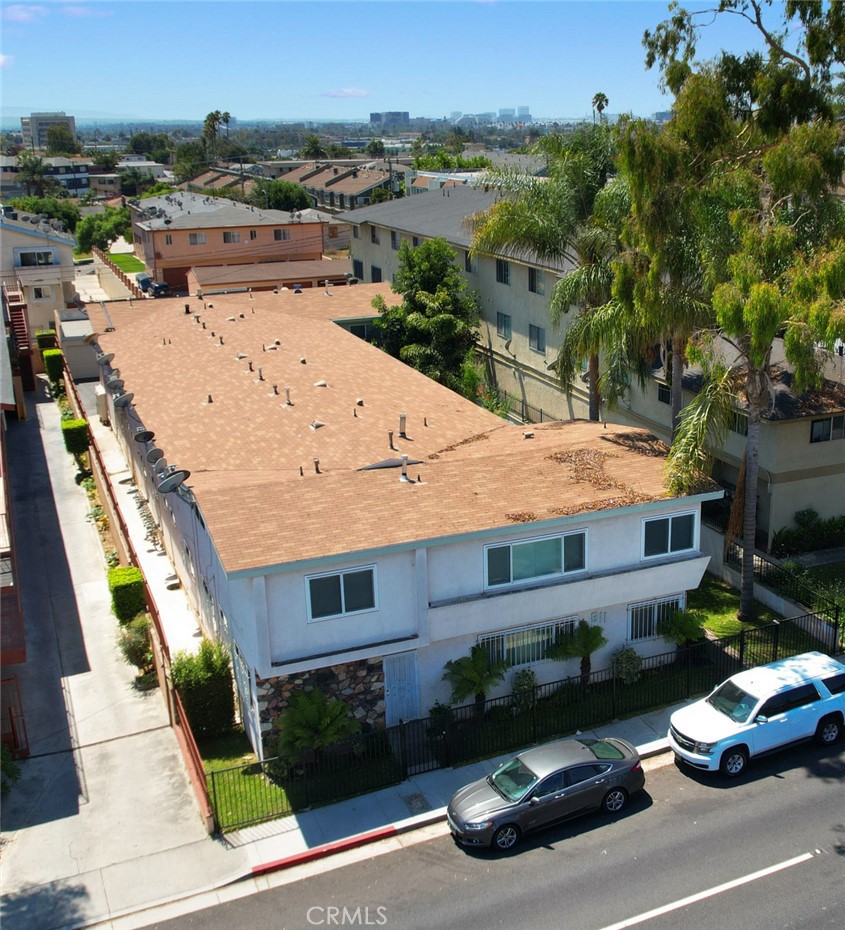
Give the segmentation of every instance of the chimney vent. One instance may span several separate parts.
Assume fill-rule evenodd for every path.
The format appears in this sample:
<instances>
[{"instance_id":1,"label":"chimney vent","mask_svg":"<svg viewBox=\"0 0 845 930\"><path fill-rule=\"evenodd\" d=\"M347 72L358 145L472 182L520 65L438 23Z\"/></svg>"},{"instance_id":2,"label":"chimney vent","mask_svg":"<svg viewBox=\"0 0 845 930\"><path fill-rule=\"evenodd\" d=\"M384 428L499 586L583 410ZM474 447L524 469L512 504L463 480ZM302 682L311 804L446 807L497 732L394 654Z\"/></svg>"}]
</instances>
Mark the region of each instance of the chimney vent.
<instances>
[{"instance_id":1,"label":"chimney vent","mask_svg":"<svg viewBox=\"0 0 845 930\"><path fill-rule=\"evenodd\" d=\"M213 403L213 398L211 394L208 394L207 397L207 403L209 404Z\"/></svg>"},{"instance_id":2,"label":"chimney vent","mask_svg":"<svg viewBox=\"0 0 845 930\"><path fill-rule=\"evenodd\" d=\"M290 386L286 386L285 388L286 400L286 406L292 406L292 404L290 396Z\"/></svg>"},{"instance_id":3,"label":"chimney vent","mask_svg":"<svg viewBox=\"0 0 845 930\"><path fill-rule=\"evenodd\" d=\"M388 430L389 448L393 451L395 448L393 438L394 435L393 430Z\"/></svg>"},{"instance_id":4,"label":"chimney vent","mask_svg":"<svg viewBox=\"0 0 845 930\"><path fill-rule=\"evenodd\" d=\"M407 473L408 455L404 453L401 457L401 472L400 481L406 483L411 483L411 479L408 477Z\"/></svg>"},{"instance_id":5,"label":"chimney vent","mask_svg":"<svg viewBox=\"0 0 845 930\"><path fill-rule=\"evenodd\" d=\"M191 304L188 303L184 304L184 313L185 315L189 315L191 311L190 305Z\"/></svg>"},{"instance_id":6,"label":"chimney vent","mask_svg":"<svg viewBox=\"0 0 845 930\"><path fill-rule=\"evenodd\" d=\"M273 393L274 395L278 395L279 393L277 384L273 384Z\"/></svg>"},{"instance_id":7,"label":"chimney vent","mask_svg":"<svg viewBox=\"0 0 845 930\"><path fill-rule=\"evenodd\" d=\"M254 371L253 362L250 360L248 363L249 367L248 371L252 372Z\"/></svg>"},{"instance_id":8,"label":"chimney vent","mask_svg":"<svg viewBox=\"0 0 845 930\"><path fill-rule=\"evenodd\" d=\"M407 417L405 413L399 413L399 434L401 438L406 438L406 421Z\"/></svg>"},{"instance_id":9,"label":"chimney vent","mask_svg":"<svg viewBox=\"0 0 845 930\"><path fill-rule=\"evenodd\" d=\"M320 474L320 466L319 468L320 463L318 458L314 458L313 462L314 462L315 473Z\"/></svg>"},{"instance_id":10,"label":"chimney vent","mask_svg":"<svg viewBox=\"0 0 845 930\"><path fill-rule=\"evenodd\" d=\"M264 379L263 372L261 367L259 367L258 370L258 381L264 381Z\"/></svg>"}]
</instances>

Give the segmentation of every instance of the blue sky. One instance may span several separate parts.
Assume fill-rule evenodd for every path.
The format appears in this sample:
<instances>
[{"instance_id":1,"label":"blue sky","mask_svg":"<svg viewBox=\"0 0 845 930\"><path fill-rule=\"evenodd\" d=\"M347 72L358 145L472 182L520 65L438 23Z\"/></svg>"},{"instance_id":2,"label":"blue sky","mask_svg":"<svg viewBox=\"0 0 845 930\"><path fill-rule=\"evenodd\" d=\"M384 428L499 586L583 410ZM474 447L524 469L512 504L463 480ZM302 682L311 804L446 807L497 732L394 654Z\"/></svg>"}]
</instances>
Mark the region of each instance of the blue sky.
<instances>
[{"instance_id":1,"label":"blue sky","mask_svg":"<svg viewBox=\"0 0 845 930\"><path fill-rule=\"evenodd\" d=\"M210 110L228 111L241 122L257 119L367 119L371 111L408 110L411 116L445 117L453 111L477 113L527 105L535 117L588 116L593 95L600 90L610 99L609 112L647 115L670 107L671 99L659 92L657 72L645 70L641 34L667 17L667 3L630 0L583 2L576 0L449 0L361 2L357 0L266 0L257 3L246 0L92 0L13 3L2 0L1 74L3 116L15 116L41 110L62 110L79 118L202 119ZM724 17L706 30L698 52L706 58L724 48L742 50L757 43L753 27L736 17Z\"/></svg>"}]
</instances>

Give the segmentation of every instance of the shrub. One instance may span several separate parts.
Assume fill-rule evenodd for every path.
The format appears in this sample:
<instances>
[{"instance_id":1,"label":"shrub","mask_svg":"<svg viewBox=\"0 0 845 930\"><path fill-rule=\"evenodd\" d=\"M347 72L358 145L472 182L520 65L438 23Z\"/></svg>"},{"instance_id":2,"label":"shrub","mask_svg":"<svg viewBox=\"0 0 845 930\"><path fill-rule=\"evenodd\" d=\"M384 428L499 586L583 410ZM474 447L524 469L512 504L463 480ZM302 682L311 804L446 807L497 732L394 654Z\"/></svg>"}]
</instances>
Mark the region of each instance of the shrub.
<instances>
[{"instance_id":1,"label":"shrub","mask_svg":"<svg viewBox=\"0 0 845 930\"><path fill-rule=\"evenodd\" d=\"M135 616L121 628L118 637L118 645L126 661L137 668L142 674L149 670L153 662L153 658L149 636L151 621L145 612Z\"/></svg>"},{"instance_id":2,"label":"shrub","mask_svg":"<svg viewBox=\"0 0 845 930\"><path fill-rule=\"evenodd\" d=\"M517 671L512 676L511 685L513 700L513 706L517 713L524 713L531 710L534 705L536 698L537 677L532 668L525 668Z\"/></svg>"},{"instance_id":3,"label":"shrub","mask_svg":"<svg viewBox=\"0 0 845 930\"><path fill-rule=\"evenodd\" d=\"M230 732L234 728L235 709L230 657L225 645L205 639L201 644L197 654L177 653L172 662L172 679L181 699L193 733L198 738L217 736Z\"/></svg>"},{"instance_id":4,"label":"shrub","mask_svg":"<svg viewBox=\"0 0 845 930\"><path fill-rule=\"evenodd\" d=\"M312 752L318 753L322 750L358 733L361 726L352 715L349 705L339 698L328 698L319 688L308 691L302 691L291 694L286 707L281 716L281 731L277 744L277 755L290 757Z\"/></svg>"},{"instance_id":5,"label":"shrub","mask_svg":"<svg viewBox=\"0 0 845 930\"><path fill-rule=\"evenodd\" d=\"M809 509L795 512L793 519L795 526L783 527L774 534L772 545L772 554L780 558L803 552L845 546L845 515L824 519L820 519L815 511Z\"/></svg>"},{"instance_id":6,"label":"shrub","mask_svg":"<svg viewBox=\"0 0 845 930\"><path fill-rule=\"evenodd\" d=\"M120 622L127 622L146 609L146 603L143 578L141 571L137 567L124 566L110 569L108 573L108 582L112 600L112 608L115 615Z\"/></svg>"},{"instance_id":7,"label":"shrub","mask_svg":"<svg viewBox=\"0 0 845 930\"><path fill-rule=\"evenodd\" d=\"M61 421L61 428L66 450L77 458L86 453L87 453L89 444L89 433L88 422L84 419L70 419Z\"/></svg>"},{"instance_id":8,"label":"shrub","mask_svg":"<svg viewBox=\"0 0 845 930\"><path fill-rule=\"evenodd\" d=\"M56 337L56 332L53 330L40 330L35 332L35 339L38 349L42 351L46 349L51 349L56 348L57 344Z\"/></svg>"},{"instance_id":9,"label":"shrub","mask_svg":"<svg viewBox=\"0 0 845 930\"><path fill-rule=\"evenodd\" d=\"M46 372L50 381L53 386L57 385L62 380L63 374L63 354L61 350L57 348L49 348L42 351L42 356Z\"/></svg>"},{"instance_id":10,"label":"shrub","mask_svg":"<svg viewBox=\"0 0 845 930\"><path fill-rule=\"evenodd\" d=\"M20 767L15 760L8 746L4 744L0 746L0 792L4 795L8 793L11 789L11 785L20 778Z\"/></svg>"},{"instance_id":11,"label":"shrub","mask_svg":"<svg viewBox=\"0 0 845 930\"><path fill-rule=\"evenodd\" d=\"M430 723L428 731L430 735L438 735L443 733L453 717L453 711L450 706L437 700L434 705L429 710L429 719Z\"/></svg>"},{"instance_id":12,"label":"shrub","mask_svg":"<svg viewBox=\"0 0 845 930\"><path fill-rule=\"evenodd\" d=\"M631 646L625 646L615 651L611 658L611 667L615 677L620 679L624 684L629 685L635 684L640 679L642 668L642 658Z\"/></svg>"}]
</instances>

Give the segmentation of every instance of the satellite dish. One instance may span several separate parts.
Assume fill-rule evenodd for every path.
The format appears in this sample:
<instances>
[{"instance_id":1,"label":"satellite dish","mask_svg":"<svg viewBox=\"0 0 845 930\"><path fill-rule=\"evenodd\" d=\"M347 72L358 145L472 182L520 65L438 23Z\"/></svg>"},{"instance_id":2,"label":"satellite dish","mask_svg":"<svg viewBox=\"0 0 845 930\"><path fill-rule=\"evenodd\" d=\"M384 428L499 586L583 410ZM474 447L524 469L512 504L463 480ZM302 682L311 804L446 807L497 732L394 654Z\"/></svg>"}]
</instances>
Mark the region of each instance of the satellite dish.
<instances>
[{"instance_id":1,"label":"satellite dish","mask_svg":"<svg viewBox=\"0 0 845 930\"><path fill-rule=\"evenodd\" d=\"M157 447L152 447L146 454L146 461L151 464L156 463L163 458L163 451Z\"/></svg>"},{"instance_id":2,"label":"satellite dish","mask_svg":"<svg viewBox=\"0 0 845 930\"><path fill-rule=\"evenodd\" d=\"M110 363L114 358L114 353L109 353L107 354L102 354L97 356L96 361L98 365L102 367Z\"/></svg>"},{"instance_id":3,"label":"satellite dish","mask_svg":"<svg viewBox=\"0 0 845 930\"><path fill-rule=\"evenodd\" d=\"M115 380L120 378L120 374L119 369L113 368L111 373L106 383L110 383Z\"/></svg>"},{"instance_id":4,"label":"satellite dish","mask_svg":"<svg viewBox=\"0 0 845 930\"><path fill-rule=\"evenodd\" d=\"M160 493L168 493L177 489L190 475L189 471L182 469L177 469L166 476L158 485L157 490Z\"/></svg>"},{"instance_id":5,"label":"satellite dish","mask_svg":"<svg viewBox=\"0 0 845 930\"><path fill-rule=\"evenodd\" d=\"M123 391L125 383L121 378L115 378L111 379L107 382L107 386L117 391Z\"/></svg>"},{"instance_id":6,"label":"satellite dish","mask_svg":"<svg viewBox=\"0 0 845 930\"><path fill-rule=\"evenodd\" d=\"M140 443L146 443L152 441L155 435L153 431L142 427L135 430L133 438Z\"/></svg>"},{"instance_id":7,"label":"satellite dish","mask_svg":"<svg viewBox=\"0 0 845 930\"><path fill-rule=\"evenodd\" d=\"M129 405L134 397L134 393L130 392L126 392L116 396L114 399L114 403L115 407L124 407Z\"/></svg>"},{"instance_id":8,"label":"satellite dish","mask_svg":"<svg viewBox=\"0 0 845 930\"><path fill-rule=\"evenodd\" d=\"M163 473L167 469L168 465L166 460L162 456L157 459L154 463L154 472L159 475Z\"/></svg>"}]
</instances>

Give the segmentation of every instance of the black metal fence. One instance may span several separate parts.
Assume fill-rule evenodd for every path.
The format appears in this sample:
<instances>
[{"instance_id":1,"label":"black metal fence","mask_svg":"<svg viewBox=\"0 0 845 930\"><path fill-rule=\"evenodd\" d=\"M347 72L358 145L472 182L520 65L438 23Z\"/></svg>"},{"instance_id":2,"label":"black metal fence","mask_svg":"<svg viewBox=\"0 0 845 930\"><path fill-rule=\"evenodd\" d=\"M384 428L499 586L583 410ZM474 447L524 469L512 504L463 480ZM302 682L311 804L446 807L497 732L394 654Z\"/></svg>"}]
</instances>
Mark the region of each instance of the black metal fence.
<instances>
[{"instance_id":1,"label":"black metal fence","mask_svg":"<svg viewBox=\"0 0 845 930\"><path fill-rule=\"evenodd\" d=\"M810 583L804 576L787 566L775 563L754 552L753 557L753 573L756 581L783 597L807 608L836 623L840 618L840 607ZM725 558L725 563L737 571L741 569L743 549L741 545L735 542L730 542Z\"/></svg>"},{"instance_id":2,"label":"black metal fence","mask_svg":"<svg viewBox=\"0 0 845 930\"><path fill-rule=\"evenodd\" d=\"M277 758L209 773L208 784L218 830L227 831L396 784L409 776L498 754L678 702L706 692L737 671L815 649L832 655L840 652L840 621L817 614L809 614L716 640L706 640L671 652L644 659L637 680L624 682L610 670L594 671L586 681L576 676L475 705L455 708L437 706L428 718L409 721L351 739L327 749L294 759Z\"/></svg>"},{"instance_id":3,"label":"black metal fence","mask_svg":"<svg viewBox=\"0 0 845 930\"><path fill-rule=\"evenodd\" d=\"M561 419L540 408L533 406L523 399L504 390L499 387L498 392L500 399L508 404L510 413L515 416L519 417L523 422L530 423L541 423Z\"/></svg>"}]
</instances>

